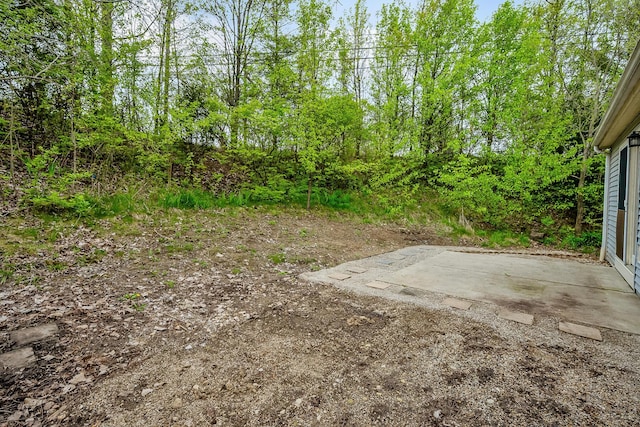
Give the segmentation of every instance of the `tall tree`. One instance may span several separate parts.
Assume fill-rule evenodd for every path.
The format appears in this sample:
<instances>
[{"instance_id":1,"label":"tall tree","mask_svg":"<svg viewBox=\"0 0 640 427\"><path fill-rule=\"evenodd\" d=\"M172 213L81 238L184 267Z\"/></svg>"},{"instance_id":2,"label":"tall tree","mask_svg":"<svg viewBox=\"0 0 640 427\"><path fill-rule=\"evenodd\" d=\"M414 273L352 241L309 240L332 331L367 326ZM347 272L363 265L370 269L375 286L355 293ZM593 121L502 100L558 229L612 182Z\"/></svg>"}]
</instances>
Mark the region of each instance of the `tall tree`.
<instances>
[{"instance_id":1,"label":"tall tree","mask_svg":"<svg viewBox=\"0 0 640 427\"><path fill-rule=\"evenodd\" d=\"M240 121L237 110L241 103L250 65L249 60L254 48L261 26L261 22L265 9L265 0L215 0L209 5L208 10L215 22L215 29L221 38L219 47L223 65L225 101L229 108L229 120L230 142L233 147L238 147Z\"/></svg>"}]
</instances>

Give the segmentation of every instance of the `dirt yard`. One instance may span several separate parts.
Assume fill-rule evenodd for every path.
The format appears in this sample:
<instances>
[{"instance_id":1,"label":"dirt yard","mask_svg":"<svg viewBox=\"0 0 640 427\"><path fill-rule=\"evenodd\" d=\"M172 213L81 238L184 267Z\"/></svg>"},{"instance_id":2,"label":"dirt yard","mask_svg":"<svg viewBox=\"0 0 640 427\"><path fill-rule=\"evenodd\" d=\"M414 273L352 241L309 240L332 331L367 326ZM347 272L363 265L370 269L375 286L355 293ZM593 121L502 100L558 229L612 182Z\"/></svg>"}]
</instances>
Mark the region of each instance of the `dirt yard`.
<instances>
[{"instance_id":1,"label":"dirt yard","mask_svg":"<svg viewBox=\"0 0 640 427\"><path fill-rule=\"evenodd\" d=\"M640 336L603 330L604 342L591 341L545 328L558 319L542 318L531 327L505 321L498 323L447 308L437 310L345 292L329 286L308 284L297 277L300 273L413 245L432 244L471 244L446 238L446 231L436 226L407 227L385 224L368 224L347 215L261 208L224 210L219 212L175 211L119 220L106 220L91 227L44 224L41 220L6 219L1 230L0 354L12 350L11 331L54 322L60 330L55 337L32 344L37 362L23 369L0 371L0 426L294 426L364 426L600 425L640 425Z\"/></svg>"}]
</instances>

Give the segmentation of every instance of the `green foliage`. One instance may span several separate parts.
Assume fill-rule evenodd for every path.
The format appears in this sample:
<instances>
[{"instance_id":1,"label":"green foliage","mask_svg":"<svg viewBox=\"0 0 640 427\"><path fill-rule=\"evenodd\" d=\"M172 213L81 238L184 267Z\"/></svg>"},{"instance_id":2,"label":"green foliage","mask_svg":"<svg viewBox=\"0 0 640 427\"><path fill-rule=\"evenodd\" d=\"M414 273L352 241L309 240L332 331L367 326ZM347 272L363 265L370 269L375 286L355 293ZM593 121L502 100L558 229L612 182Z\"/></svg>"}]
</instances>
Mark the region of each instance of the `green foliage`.
<instances>
[{"instance_id":1,"label":"green foliage","mask_svg":"<svg viewBox=\"0 0 640 427\"><path fill-rule=\"evenodd\" d=\"M168 191L160 195L159 203L161 207L167 208L190 209L207 209L216 205L216 199L210 194L200 190L195 190L177 189L174 191Z\"/></svg>"},{"instance_id":2,"label":"green foliage","mask_svg":"<svg viewBox=\"0 0 640 427\"><path fill-rule=\"evenodd\" d=\"M187 4L163 3L154 16L130 12L126 2L44 1L0 3L0 121L0 203L25 206L43 214L94 217L118 216L129 222L133 213L155 208L204 209L227 206L307 204L393 218L411 215L419 209L437 211L441 203L448 216L464 215L477 225L518 231L539 223L554 232L568 222L596 228L602 215L603 156L593 157L593 134L623 68L640 35L635 4L622 1L503 3L487 22L476 22L473 0L447 0L383 5L373 31L368 31L369 13L361 0L336 24L327 0ZM149 182L152 195L122 189L129 183ZM176 49L176 33L189 42ZM144 31L149 21L157 23L157 31ZM217 51L215 64L202 59ZM222 37L210 39L211 24ZM424 201L422 194L436 195L437 200ZM544 225L544 218L554 218L555 224Z\"/></svg>"},{"instance_id":3,"label":"green foliage","mask_svg":"<svg viewBox=\"0 0 640 427\"><path fill-rule=\"evenodd\" d=\"M572 233L568 234L562 241L562 245L574 250L579 250L590 253L599 250L602 243L602 235L600 231L586 231L577 236Z\"/></svg>"},{"instance_id":4,"label":"green foliage","mask_svg":"<svg viewBox=\"0 0 640 427\"><path fill-rule=\"evenodd\" d=\"M284 263L286 260L286 255L283 253L274 253L276 254L269 255L268 258L272 263L277 265L280 264Z\"/></svg>"},{"instance_id":5,"label":"green foliage","mask_svg":"<svg viewBox=\"0 0 640 427\"><path fill-rule=\"evenodd\" d=\"M82 193L78 193L71 196L66 196L54 191L52 191L43 196L34 196L30 199L30 203L36 211L47 213L66 213L81 216L86 216L90 214L91 208L91 204L86 196Z\"/></svg>"}]
</instances>

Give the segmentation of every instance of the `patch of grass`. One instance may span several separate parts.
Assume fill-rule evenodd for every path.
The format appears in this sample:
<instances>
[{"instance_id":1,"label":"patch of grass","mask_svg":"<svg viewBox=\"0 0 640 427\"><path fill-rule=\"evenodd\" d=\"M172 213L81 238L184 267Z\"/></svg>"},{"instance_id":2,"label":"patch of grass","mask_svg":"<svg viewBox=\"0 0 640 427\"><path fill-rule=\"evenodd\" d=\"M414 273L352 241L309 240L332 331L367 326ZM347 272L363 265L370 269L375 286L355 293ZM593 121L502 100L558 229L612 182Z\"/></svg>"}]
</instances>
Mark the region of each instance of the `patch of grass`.
<instances>
[{"instance_id":1,"label":"patch of grass","mask_svg":"<svg viewBox=\"0 0 640 427\"><path fill-rule=\"evenodd\" d=\"M165 250L166 248L167 253L172 254L170 253L185 252L189 252L194 250L194 244L190 242L185 242L187 243L177 244L171 244L165 245Z\"/></svg>"},{"instance_id":2,"label":"patch of grass","mask_svg":"<svg viewBox=\"0 0 640 427\"><path fill-rule=\"evenodd\" d=\"M176 282L172 280L166 280L165 282L165 286L170 289L171 289L175 288L176 284Z\"/></svg>"},{"instance_id":3,"label":"patch of grass","mask_svg":"<svg viewBox=\"0 0 640 427\"><path fill-rule=\"evenodd\" d=\"M318 261L314 258L308 257L293 257L289 259L289 262L301 265L309 265L317 262Z\"/></svg>"},{"instance_id":4,"label":"patch of grass","mask_svg":"<svg viewBox=\"0 0 640 427\"><path fill-rule=\"evenodd\" d=\"M284 263L286 261L286 257L285 254L280 252L281 253L276 253L268 256L268 258L272 263L277 265L280 264Z\"/></svg>"},{"instance_id":5,"label":"patch of grass","mask_svg":"<svg viewBox=\"0 0 640 427\"><path fill-rule=\"evenodd\" d=\"M48 269L51 271L57 272L66 270L69 266L65 263L60 261L54 260L47 260L45 263Z\"/></svg>"},{"instance_id":6,"label":"patch of grass","mask_svg":"<svg viewBox=\"0 0 640 427\"><path fill-rule=\"evenodd\" d=\"M517 246L521 247L528 247L530 243L529 237L521 233L514 233L510 231L502 230L480 230L476 232L478 236L484 238L482 245L489 248Z\"/></svg>"},{"instance_id":7,"label":"patch of grass","mask_svg":"<svg viewBox=\"0 0 640 427\"><path fill-rule=\"evenodd\" d=\"M594 253L600 248L602 241L602 236L600 231L586 231L579 235L569 234L562 240L562 246L569 248L573 250L577 250L588 253Z\"/></svg>"},{"instance_id":8,"label":"patch of grass","mask_svg":"<svg viewBox=\"0 0 640 427\"><path fill-rule=\"evenodd\" d=\"M0 285L4 284L14 276L16 270L16 266L14 264L8 263L3 265L0 268Z\"/></svg>"},{"instance_id":9,"label":"patch of grass","mask_svg":"<svg viewBox=\"0 0 640 427\"><path fill-rule=\"evenodd\" d=\"M102 197L90 198L93 205L92 213L95 217L102 218L113 216L118 216L125 220L131 221L133 213L140 210L140 206L144 204L141 198L138 197L136 192L131 191L126 192L118 192Z\"/></svg>"},{"instance_id":10,"label":"patch of grass","mask_svg":"<svg viewBox=\"0 0 640 427\"><path fill-rule=\"evenodd\" d=\"M213 194L200 190L194 190L179 189L170 192L166 192L160 196L159 203L160 206L166 208L189 209L208 209L220 204L220 202Z\"/></svg>"}]
</instances>

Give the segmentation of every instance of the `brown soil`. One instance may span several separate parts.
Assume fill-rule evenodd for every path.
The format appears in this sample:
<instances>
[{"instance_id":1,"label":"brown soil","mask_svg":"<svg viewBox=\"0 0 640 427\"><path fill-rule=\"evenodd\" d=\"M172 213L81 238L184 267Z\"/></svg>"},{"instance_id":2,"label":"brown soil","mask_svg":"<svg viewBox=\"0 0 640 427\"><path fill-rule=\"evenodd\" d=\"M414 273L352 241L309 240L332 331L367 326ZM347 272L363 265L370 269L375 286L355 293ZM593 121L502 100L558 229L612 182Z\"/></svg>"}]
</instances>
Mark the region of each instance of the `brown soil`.
<instances>
[{"instance_id":1,"label":"brown soil","mask_svg":"<svg viewBox=\"0 0 640 427\"><path fill-rule=\"evenodd\" d=\"M445 310L434 310L368 296L352 294L327 285L312 285L297 278L302 272L418 244L455 244L439 227L366 224L346 215L263 209L231 209L212 213L175 211L134 218L130 224L107 221L92 228L77 227L59 236L50 248L5 256L3 265L13 264L16 273L0 287L0 353L10 349L9 331L55 321L61 330L58 338L33 345L38 363L21 371L0 373L0 425L84 425L88 426L329 425L638 425L640 421L640 339L636 336L607 330L603 344L557 333L546 338L533 328L510 323L497 327ZM8 230L4 237L22 245L19 233Z\"/></svg>"}]
</instances>

